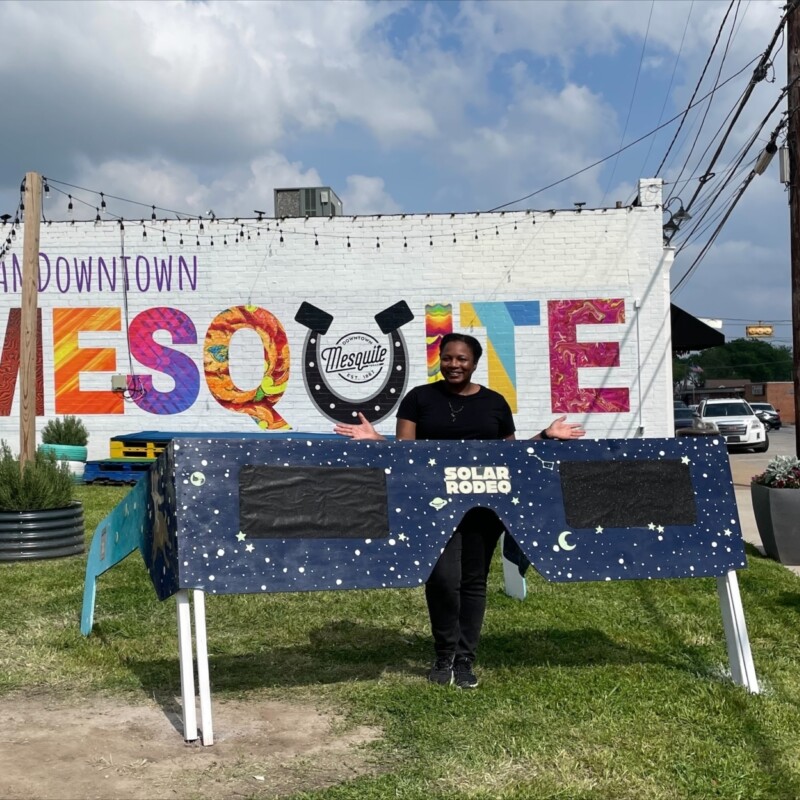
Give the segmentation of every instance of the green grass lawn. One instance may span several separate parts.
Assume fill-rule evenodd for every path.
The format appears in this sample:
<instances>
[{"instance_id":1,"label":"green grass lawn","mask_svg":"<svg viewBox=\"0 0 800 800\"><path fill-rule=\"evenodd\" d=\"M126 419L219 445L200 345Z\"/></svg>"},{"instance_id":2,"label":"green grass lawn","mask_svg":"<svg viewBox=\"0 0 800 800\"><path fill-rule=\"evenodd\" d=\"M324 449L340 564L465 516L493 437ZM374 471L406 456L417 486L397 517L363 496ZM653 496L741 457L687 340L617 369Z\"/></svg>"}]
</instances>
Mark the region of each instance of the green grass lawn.
<instances>
[{"instance_id":1,"label":"green grass lawn","mask_svg":"<svg viewBox=\"0 0 800 800\"><path fill-rule=\"evenodd\" d=\"M725 642L713 579L553 585L529 573L529 597L523 604L503 595L499 562L491 575L489 605L478 667L481 687L473 692L430 686L424 678L431 654L422 590L207 597L207 615L212 688L215 698L238 697L312 701L343 714L348 724L378 725L385 735L370 746L378 773L300 797L330 800L385 798L671 798L800 798L800 578L749 549L749 569L739 574L742 596L762 695L754 696L729 682ZM79 632L85 558L0 565L0 696L19 691L168 697L180 693L174 599L158 602L138 552L99 579L94 633L86 639ZM128 490L111 487L80 487L90 532Z\"/></svg>"}]
</instances>

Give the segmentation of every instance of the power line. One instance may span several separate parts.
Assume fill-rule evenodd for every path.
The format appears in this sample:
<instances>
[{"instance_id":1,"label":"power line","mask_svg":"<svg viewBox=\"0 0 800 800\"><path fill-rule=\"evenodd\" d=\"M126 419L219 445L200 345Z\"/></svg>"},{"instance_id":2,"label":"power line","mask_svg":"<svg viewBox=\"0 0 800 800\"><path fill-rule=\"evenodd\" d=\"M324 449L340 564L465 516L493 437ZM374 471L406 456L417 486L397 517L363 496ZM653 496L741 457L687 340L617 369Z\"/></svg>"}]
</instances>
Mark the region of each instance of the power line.
<instances>
[{"instance_id":1,"label":"power line","mask_svg":"<svg viewBox=\"0 0 800 800\"><path fill-rule=\"evenodd\" d=\"M707 60L704 66L686 110L679 115L683 117L663 158L655 173L659 175L673 147L687 116L696 95L699 90L720 38L727 18L735 1L731 0L730 4L721 23Z\"/></svg>"},{"instance_id":2,"label":"power line","mask_svg":"<svg viewBox=\"0 0 800 800\"><path fill-rule=\"evenodd\" d=\"M634 104L643 62L649 35L655 0L651 0L651 6L639 61L628 111L622 134L620 138L620 148L624 142L631 116ZM614 178L618 161L618 157L616 158L604 192L600 205L603 206Z\"/></svg>"},{"instance_id":3,"label":"power line","mask_svg":"<svg viewBox=\"0 0 800 800\"><path fill-rule=\"evenodd\" d=\"M562 178L524 196L489 209L487 213L501 210L529 199L584 173L602 164L643 141L677 120L686 111L682 111L652 130L614 152ZM698 105L747 70L760 56L756 56L752 59L739 70L694 103L694 105ZM690 105L686 109L694 107Z\"/></svg>"},{"instance_id":4,"label":"power line","mask_svg":"<svg viewBox=\"0 0 800 800\"><path fill-rule=\"evenodd\" d=\"M706 106L698 129L677 179L679 181L688 165L706 121L714 98L711 98ZM735 27L736 17L738 13L739 4L737 2L736 12L728 38L720 62L714 85L714 89L718 84L722 69L728 52ZM733 4L732 0L728 13Z\"/></svg>"}]
</instances>

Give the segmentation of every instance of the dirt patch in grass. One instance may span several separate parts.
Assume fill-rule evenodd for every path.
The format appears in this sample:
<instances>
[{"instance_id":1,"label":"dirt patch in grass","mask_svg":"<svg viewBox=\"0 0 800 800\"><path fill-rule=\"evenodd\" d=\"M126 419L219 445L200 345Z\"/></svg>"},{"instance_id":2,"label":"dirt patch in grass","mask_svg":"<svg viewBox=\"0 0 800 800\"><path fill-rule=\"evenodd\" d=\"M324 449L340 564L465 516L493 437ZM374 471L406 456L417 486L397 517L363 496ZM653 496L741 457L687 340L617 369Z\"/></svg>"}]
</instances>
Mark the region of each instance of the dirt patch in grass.
<instances>
[{"instance_id":1,"label":"dirt patch in grass","mask_svg":"<svg viewBox=\"0 0 800 800\"><path fill-rule=\"evenodd\" d=\"M218 800L239 797L275 797L338 783L376 770L365 744L378 738L379 731L365 727L345 728L336 717L321 713L312 707L268 700L214 702L214 746L184 743L179 715L158 705L89 698L79 701L37 696L3 698L0 732L0 796L5 800L85 800L152 800L163 798L200 798Z\"/></svg>"}]
</instances>

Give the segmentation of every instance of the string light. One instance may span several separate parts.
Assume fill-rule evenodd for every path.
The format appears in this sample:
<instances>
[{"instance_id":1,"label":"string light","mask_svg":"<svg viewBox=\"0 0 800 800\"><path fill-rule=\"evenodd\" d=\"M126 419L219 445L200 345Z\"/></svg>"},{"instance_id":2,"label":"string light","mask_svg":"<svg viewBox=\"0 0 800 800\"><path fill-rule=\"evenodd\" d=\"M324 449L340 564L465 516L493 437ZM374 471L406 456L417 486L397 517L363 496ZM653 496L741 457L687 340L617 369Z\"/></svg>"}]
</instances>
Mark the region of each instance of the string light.
<instances>
[{"instance_id":1,"label":"string light","mask_svg":"<svg viewBox=\"0 0 800 800\"><path fill-rule=\"evenodd\" d=\"M280 243L284 243L284 238L282 228L279 228L280 236L280 240L279 238Z\"/></svg>"},{"instance_id":2,"label":"string light","mask_svg":"<svg viewBox=\"0 0 800 800\"><path fill-rule=\"evenodd\" d=\"M346 243L347 248L351 248L350 236L348 234L347 239L347 245Z\"/></svg>"},{"instance_id":3,"label":"string light","mask_svg":"<svg viewBox=\"0 0 800 800\"><path fill-rule=\"evenodd\" d=\"M157 217L156 216L156 208L154 204L152 207L151 220L155 221Z\"/></svg>"},{"instance_id":4,"label":"string light","mask_svg":"<svg viewBox=\"0 0 800 800\"><path fill-rule=\"evenodd\" d=\"M103 192L100 192L101 201L101 205L100 207L105 211L107 207L105 199L104 194Z\"/></svg>"},{"instance_id":5,"label":"string light","mask_svg":"<svg viewBox=\"0 0 800 800\"><path fill-rule=\"evenodd\" d=\"M68 195L68 201L69 199L67 210L70 213L74 212L73 211L73 200L71 195Z\"/></svg>"},{"instance_id":6,"label":"string light","mask_svg":"<svg viewBox=\"0 0 800 800\"><path fill-rule=\"evenodd\" d=\"M376 237L376 248L379 249L380 249L380 241L379 237Z\"/></svg>"},{"instance_id":7,"label":"string light","mask_svg":"<svg viewBox=\"0 0 800 800\"><path fill-rule=\"evenodd\" d=\"M404 248L407 248L408 246L407 238L408 237L404 236Z\"/></svg>"},{"instance_id":8,"label":"string light","mask_svg":"<svg viewBox=\"0 0 800 800\"><path fill-rule=\"evenodd\" d=\"M101 222L101 218L99 208L96 208L96 212L95 224Z\"/></svg>"}]
</instances>

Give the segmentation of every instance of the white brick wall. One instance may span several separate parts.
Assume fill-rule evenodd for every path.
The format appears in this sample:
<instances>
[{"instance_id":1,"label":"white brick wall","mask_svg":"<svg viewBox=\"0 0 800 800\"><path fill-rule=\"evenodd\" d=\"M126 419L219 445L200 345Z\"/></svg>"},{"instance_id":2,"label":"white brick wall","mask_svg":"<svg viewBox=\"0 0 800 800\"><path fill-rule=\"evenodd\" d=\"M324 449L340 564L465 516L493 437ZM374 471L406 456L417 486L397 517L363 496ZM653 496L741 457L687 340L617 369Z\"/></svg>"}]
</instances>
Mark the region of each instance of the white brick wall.
<instances>
[{"instance_id":1,"label":"white brick wall","mask_svg":"<svg viewBox=\"0 0 800 800\"><path fill-rule=\"evenodd\" d=\"M579 369L580 387L621 387L629 389L630 412L569 414L571 420L584 422L590 435L622 437L668 435L671 429L671 371L668 279L671 253L662 249L660 181L640 181L642 205L629 208L574 211L354 217L245 221L250 240L234 241L242 223L230 220L207 223L197 248L198 222L176 221L148 223L146 240L138 223L125 223L124 246L132 286L127 294L128 321L157 306L178 309L192 321L193 341L173 345L170 329L153 334L155 342L187 356L199 376L199 392L186 409L176 414L154 414L127 400L119 413L97 413L101 397L82 394L90 391L110 393L111 374L130 372L122 288L97 290L97 260L121 263L123 236L114 222L51 223L42 227L40 270L50 263L50 280L37 299L42 313L45 416L37 419L37 430L57 413L56 385L91 429L90 458L107 457L111 435L147 430L176 431L256 431L250 416L223 408L210 391L203 374L203 347L207 329L216 315L230 307L250 304L266 309L278 318L288 334L291 362L289 384L275 408L295 430L329 431L333 424L314 406L303 378L303 348L308 330L293 319L303 300L335 316L324 342L327 346L352 332L364 332L381 344L388 344L373 315L403 299L415 316L402 330L409 355L408 386L426 382L425 306L432 303L452 303L454 329L474 333L486 346L488 332L461 319L461 303L539 301L540 325L514 328L513 342L497 338L499 348L515 348L518 436L533 435L553 419L547 300L623 299L625 323L577 326L578 341L619 343L620 366ZM64 362L57 382L54 365L64 361L63 340L55 341L54 310L92 307L119 309L122 330L84 331L77 336L80 348L105 348L114 359L111 370L88 364L80 372L79 387L68 389L70 365ZM0 265L0 341L3 373L7 374L13 357L6 344L10 309L21 306L20 286L14 275L14 256L21 267L23 238L20 234ZM234 334L230 349L231 377L242 391L259 385L264 370L261 341L253 330ZM145 263L170 258L182 256L190 267L197 258L197 287L159 291L153 274L144 292ZM19 383L4 410L0 387L0 437L19 448ZM349 383L331 375L331 384L347 400L361 400L381 387L389 363L369 383ZM176 389L173 378L133 361L133 373L153 376L154 390L167 393ZM74 264L91 259L96 278L91 291L77 291ZM480 383L488 383L488 352L475 375ZM387 433L394 430L393 412L378 427Z\"/></svg>"}]
</instances>

